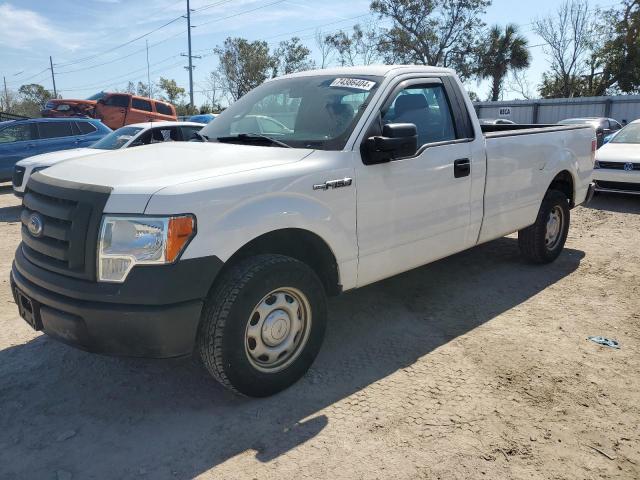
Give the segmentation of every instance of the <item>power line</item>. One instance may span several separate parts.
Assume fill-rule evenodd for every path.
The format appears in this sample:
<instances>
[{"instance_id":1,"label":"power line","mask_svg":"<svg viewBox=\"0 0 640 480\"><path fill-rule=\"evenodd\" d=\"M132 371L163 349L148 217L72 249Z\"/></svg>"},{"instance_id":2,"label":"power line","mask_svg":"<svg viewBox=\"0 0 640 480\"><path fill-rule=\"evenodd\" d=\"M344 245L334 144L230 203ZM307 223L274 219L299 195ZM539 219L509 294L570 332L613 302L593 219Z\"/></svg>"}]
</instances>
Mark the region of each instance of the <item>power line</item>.
<instances>
[{"instance_id":1,"label":"power line","mask_svg":"<svg viewBox=\"0 0 640 480\"><path fill-rule=\"evenodd\" d=\"M72 70L57 72L58 75L62 74L66 74L89 70L97 68L117 62L129 58L134 55L143 52L148 48L145 47L124 56L121 56L112 60L89 66ZM158 42L150 44L148 47L153 48L172 39L182 35L183 34L182 30L174 35L172 35Z\"/></svg>"},{"instance_id":2,"label":"power line","mask_svg":"<svg viewBox=\"0 0 640 480\"><path fill-rule=\"evenodd\" d=\"M205 5L193 10L194 12L198 12L212 8L216 7L217 6L231 2L232 0L220 0L220 1Z\"/></svg>"},{"instance_id":3,"label":"power line","mask_svg":"<svg viewBox=\"0 0 640 480\"><path fill-rule=\"evenodd\" d=\"M133 73L143 72L147 70L146 66L143 67L126 73L127 74L120 75L107 79L103 79L100 83L84 85L79 86L75 87L68 87L64 90L80 90L91 87L92 88L98 88L106 83L123 78L130 77ZM155 66L165 62L173 58L180 57L180 54L174 54L150 65L151 66Z\"/></svg>"},{"instance_id":4,"label":"power line","mask_svg":"<svg viewBox=\"0 0 640 480\"><path fill-rule=\"evenodd\" d=\"M194 28L209 24L214 23L249 13L272 6L278 4L285 2L287 0L276 0L276 1L251 9L239 12L238 13L218 18L208 21L206 21L198 25L195 25Z\"/></svg>"},{"instance_id":5,"label":"power line","mask_svg":"<svg viewBox=\"0 0 640 480\"><path fill-rule=\"evenodd\" d=\"M183 18L183 16L181 15L150 31L136 37L135 38L101 52L82 58L58 64L55 65L61 67L73 65L87 61L93 59L121 48L130 44L136 41L146 37L166 27Z\"/></svg>"}]
</instances>

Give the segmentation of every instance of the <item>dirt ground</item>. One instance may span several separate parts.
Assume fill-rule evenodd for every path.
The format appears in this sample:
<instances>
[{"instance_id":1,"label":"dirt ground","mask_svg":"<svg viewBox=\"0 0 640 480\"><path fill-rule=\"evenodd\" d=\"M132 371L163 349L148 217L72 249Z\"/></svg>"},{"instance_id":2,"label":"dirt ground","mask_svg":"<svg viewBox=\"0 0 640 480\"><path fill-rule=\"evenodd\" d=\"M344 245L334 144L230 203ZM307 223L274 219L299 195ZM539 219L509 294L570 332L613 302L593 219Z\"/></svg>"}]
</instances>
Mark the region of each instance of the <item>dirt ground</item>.
<instances>
[{"instance_id":1,"label":"dirt ground","mask_svg":"<svg viewBox=\"0 0 640 480\"><path fill-rule=\"evenodd\" d=\"M8 277L13 253L19 241L18 204L8 186L0 187L0 479L94 479L146 478L261 479L314 478L343 479L640 479L640 197L598 196L588 208L575 208L566 250L555 264L535 267L521 262L515 238L505 238L332 300L327 337L319 358L304 379L287 391L264 400L238 398L224 391L193 360L154 361L105 357L81 352L34 332L19 318L10 293ZM586 341L588 335L603 335L620 341L619 351Z\"/></svg>"}]
</instances>

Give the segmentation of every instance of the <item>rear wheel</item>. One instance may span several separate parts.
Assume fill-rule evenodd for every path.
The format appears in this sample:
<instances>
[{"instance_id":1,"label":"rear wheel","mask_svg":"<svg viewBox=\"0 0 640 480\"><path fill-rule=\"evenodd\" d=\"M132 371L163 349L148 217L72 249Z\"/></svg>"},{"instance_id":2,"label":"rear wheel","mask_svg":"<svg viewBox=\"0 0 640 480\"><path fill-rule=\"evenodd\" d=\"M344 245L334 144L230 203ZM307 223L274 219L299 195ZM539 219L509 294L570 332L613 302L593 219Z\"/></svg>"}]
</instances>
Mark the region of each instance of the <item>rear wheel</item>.
<instances>
[{"instance_id":1,"label":"rear wheel","mask_svg":"<svg viewBox=\"0 0 640 480\"><path fill-rule=\"evenodd\" d=\"M518 232L518 241L521 252L525 258L535 263L549 263L555 260L560 254L566 241L570 222L570 212L568 199L564 193L556 190L550 190L543 200L535 223L528 227Z\"/></svg>"},{"instance_id":2,"label":"rear wheel","mask_svg":"<svg viewBox=\"0 0 640 480\"><path fill-rule=\"evenodd\" d=\"M206 367L213 376L226 387L241 394L258 397L271 395L286 388L302 377L314 360L320 348L324 335L326 320L326 300L324 290L318 277L307 265L292 258L280 255L258 255L242 261L229 269L211 293L203 312L198 340L199 352Z\"/></svg>"}]
</instances>

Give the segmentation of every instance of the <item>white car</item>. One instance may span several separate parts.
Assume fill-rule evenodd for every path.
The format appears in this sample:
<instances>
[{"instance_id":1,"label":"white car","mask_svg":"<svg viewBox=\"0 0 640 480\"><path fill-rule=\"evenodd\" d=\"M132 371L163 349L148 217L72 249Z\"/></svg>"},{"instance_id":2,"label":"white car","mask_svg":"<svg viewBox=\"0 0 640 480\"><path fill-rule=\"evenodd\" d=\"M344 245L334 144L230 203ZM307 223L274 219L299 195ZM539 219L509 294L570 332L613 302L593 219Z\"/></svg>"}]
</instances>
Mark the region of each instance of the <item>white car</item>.
<instances>
[{"instance_id":1,"label":"white car","mask_svg":"<svg viewBox=\"0 0 640 480\"><path fill-rule=\"evenodd\" d=\"M589 200L596 145L595 132L591 125L521 126L497 130L481 126L468 96L453 70L423 66L382 66L378 65L301 72L267 81L239 99L199 133L204 142L175 143L122 150L61 163L34 175L27 186L21 216L23 241L16 252L10 280L19 312L32 327L62 341L94 352L149 357L172 357L197 353L213 376L229 389L251 396L268 396L289 386L303 375L319 352L327 322L326 296L358 288L517 231L523 257L535 263L551 263L561 254L569 231L570 209ZM258 114L278 121L264 123L261 131L252 120ZM457 288L451 289L451 302L455 309Z\"/></svg>"},{"instance_id":2,"label":"white car","mask_svg":"<svg viewBox=\"0 0 640 480\"><path fill-rule=\"evenodd\" d=\"M106 151L168 141L188 141L196 138L195 133L202 129L206 124L191 122L177 122L167 121L165 122L150 122L126 125L114 131L89 147L58 151L29 157L17 162L14 170L13 181L13 188L15 196L22 197L26 185L31 175L37 171L47 168L62 161L85 156L102 153Z\"/></svg>"},{"instance_id":3,"label":"white car","mask_svg":"<svg viewBox=\"0 0 640 480\"><path fill-rule=\"evenodd\" d=\"M630 123L616 134L611 140L600 148L597 153L593 177L596 184L596 191L621 193L640 194L640 119Z\"/></svg>"}]
</instances>

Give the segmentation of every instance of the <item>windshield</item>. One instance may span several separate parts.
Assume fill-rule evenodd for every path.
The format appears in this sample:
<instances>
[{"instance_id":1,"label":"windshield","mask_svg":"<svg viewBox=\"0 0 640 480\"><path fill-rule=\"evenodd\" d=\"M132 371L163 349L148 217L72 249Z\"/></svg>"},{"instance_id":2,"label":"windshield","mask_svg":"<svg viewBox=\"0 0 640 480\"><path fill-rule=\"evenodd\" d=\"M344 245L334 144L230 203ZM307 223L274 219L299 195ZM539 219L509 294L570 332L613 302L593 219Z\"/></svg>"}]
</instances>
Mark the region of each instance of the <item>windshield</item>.
<instances>
[{"instance_id":1,"label":"windshield","mask_svg":"<svg viewBox=\"0 0 640 480\"><path fill-rule=\"evenodd\" d=\"M90 148L108 150L113 150L121 148L132 138L143 129L140 127L125 126L112 132L95 143L90 146Z\"/></svg>"},{"instance_id":2,"label":"windshield","mask_svg":"<svg viewBox=\"0 0 640 480\"><path fill-rule=\"evenodd\" d=\"M636 144L640 144L640 123L634 123L628 125L618 132L609 143L619 143Z\"/></svg>"},{"instance_id":3,"label":"windshield","mask_svg":"<svg viewBox=\"0 0 640 480\"><path fill-rule=\"evenodd\" d=\"M328 150L341 150L372 95L380 84L381 78L372 76L340 77L323 75L280 79L264 83L241 98L219 115L200 132L213 142L219 138L238 136L243 134L268 136L294 147Z\"/></svg>"},{"instance_id":4,"label":"windshield","mask_svg":"<svg viewBox=\"0 0 640 480\"><path fill-rule=\"evenodd\" d=\"M87 98L86 100L94 100L96 101L102 99L106 96L106 93L104 92L99 92Z\"/></svg>"}]
</instances>

